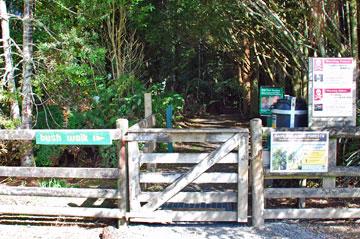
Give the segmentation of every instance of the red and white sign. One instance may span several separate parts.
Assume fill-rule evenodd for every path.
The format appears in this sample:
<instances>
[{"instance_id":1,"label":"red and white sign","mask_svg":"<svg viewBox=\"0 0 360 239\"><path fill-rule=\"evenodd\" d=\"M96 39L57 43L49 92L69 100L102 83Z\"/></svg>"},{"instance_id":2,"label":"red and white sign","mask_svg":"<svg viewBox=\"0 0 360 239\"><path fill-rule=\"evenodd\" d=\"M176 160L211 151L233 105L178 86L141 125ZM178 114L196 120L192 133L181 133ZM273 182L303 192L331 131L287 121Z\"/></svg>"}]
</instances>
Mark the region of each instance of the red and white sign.
<instances>
[{"instance_id":1,"label":"red and white sign","mask_svg":"<svg viewBox=\"0 0 360 239\"><path fill-rule=\"evenodd\" d=\"M317 101L322 100L323 96L323 89L317 88L315 89L314 90L314 100Z\"/></svg>"},{"instance_id":2,"label":"red and white sign","mask_svg":"<svg viewBox=\"0 0 360 239\"><path fill-rule=\"evenodd\" d=\"M312 58L313 70L313 90L314 88L313 97L313 117L349 117L353 116L353 78L355 63L352 58Z\"/></svg>"}]
</instances>

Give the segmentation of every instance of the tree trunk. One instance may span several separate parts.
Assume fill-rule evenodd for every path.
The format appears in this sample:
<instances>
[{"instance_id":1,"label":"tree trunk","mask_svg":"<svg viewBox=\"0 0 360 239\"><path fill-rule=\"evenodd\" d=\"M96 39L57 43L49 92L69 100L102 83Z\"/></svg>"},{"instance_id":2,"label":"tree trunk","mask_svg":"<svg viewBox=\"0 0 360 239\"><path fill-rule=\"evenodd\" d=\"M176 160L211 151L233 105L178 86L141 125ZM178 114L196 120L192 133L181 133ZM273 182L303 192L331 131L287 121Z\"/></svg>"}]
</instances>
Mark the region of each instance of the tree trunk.
<instances>
[{"instance_id":1,"label":"tree trunk","mask_svg":"<svg viewBox=\"0 0 360 239\"><path fill-rule=\"evenodd\" d=\"M350 5L350 12L351 36L351 46L352 56L358 60L358 54L357 29L357 24L358 26L357 19L357 1L355 0L351 0Z\"/></svg>"},{"instance_id":2,"label":"tree trunk","mask_svg":"<svg viewBox=\"0 0 360 239\"><path fill-rule=\"evenodd\" d=\"M244 54L243 58L238 59L238 68L239 72L238 73L239 83L243 88L243 98L241 110L243 115L247 118L251 118L251 113L252 115L251 108L251 81L250 76L251 78L250 51L250 43L248 39L244 39L243 44Z\"/></svg>"},{"instance_id":3,"label":"tree trunk","mask_svg":"<svg viewBox=\"0 0 360 239\"><path fill-rule=\"evenodd\" d=\"M323 33L324 33L325 26L325 22L324 15L322 11L323 6L324 2L323 0L316 0L314 1L313 2L313 6L312 6L314 11L313 13L315 32L315 45L318 45L317 49L319 49L319 51L316 56L322 56L322 57L326 56L325 42Z\"/></svg>"},{"instance_id":4,"label":"tree trunk","mask_svg":"<svg viewBox=\"0 0 360 239\"><path fill-rule=\"evenodd\" d=\"M32 23L33 11L33 7L34 3L33 0L24 0L24 6L23 29L23 77L22 94L23 98L22 103L22 129L30 129L32 126L32 78L33 50L33 45L32 36L33 28ZM31 140L24 145L24 153L21 164L23 166L35 166L32 154Z\"/></svg>"},{"instance_id":5,"label":"tree trunk","mask_svg":"<svg viewBox=\"0 0 360 239\"><path fill-rule=\"evenodd\" d=\"M1 22L2 38L4 54L5 64L5 73L3 77L3 81L1 85L3 91L6 85L11 94L10 105L10 115L11 119L20 122L20 111L18 101L16 95L16 88L14 76L14 69L11 48L11 43L9 23L9 16L8 16L6 4L4 0L0 0L0 10Z\"/></svg>"}]
</instances>

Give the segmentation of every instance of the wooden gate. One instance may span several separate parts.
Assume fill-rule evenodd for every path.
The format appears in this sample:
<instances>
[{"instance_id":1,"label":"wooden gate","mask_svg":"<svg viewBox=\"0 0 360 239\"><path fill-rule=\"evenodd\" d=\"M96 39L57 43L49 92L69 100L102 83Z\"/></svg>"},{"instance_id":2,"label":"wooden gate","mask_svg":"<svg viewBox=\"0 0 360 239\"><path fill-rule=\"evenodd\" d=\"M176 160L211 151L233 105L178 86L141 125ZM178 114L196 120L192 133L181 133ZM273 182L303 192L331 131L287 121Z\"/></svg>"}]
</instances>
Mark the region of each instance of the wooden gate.
<instances>
[{"instance_id":1,"label":"wooden gate","mask_svg":"<svg viewBox=\"0 0 360 239\"><path fill-rule=\"evenodd\" d=\"M248 129L158 129L152 128L148 129L136 127L129 129L126 137L128 149L129 202L129 212L127 216L130 221L155 222L190 221L228 221L247 222L248 208L248 146L249 134ZM148 150L140 150L142 143L155 142L159 144L173 142L184 143L193 148L197 146L186 143L210 143L214 148L208 153L155 153ZM156 167L149 167L149 165L156 165Z\"/></svg>"}]
</instances>

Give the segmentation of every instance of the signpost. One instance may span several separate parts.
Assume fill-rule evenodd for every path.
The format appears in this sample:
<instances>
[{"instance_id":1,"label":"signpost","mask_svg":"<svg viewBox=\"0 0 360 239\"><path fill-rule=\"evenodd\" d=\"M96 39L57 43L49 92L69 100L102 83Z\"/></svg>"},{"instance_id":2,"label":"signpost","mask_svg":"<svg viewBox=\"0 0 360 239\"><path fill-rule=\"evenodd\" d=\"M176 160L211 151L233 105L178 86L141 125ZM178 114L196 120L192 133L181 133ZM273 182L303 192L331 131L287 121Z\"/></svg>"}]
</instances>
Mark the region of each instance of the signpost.
<instances>
[{"instance_id":1,"label":"signpost","mask_svg":"<svg viewBox=\"0 0 360 239\"><path fill-rule=\"evenodd\" d=\"M335 126L356 126L356 61L352 58L310 58L309 63L309 126L312 127Z\"/></svg>"},{"instance_id":2,"label":"signpost","mask_svg":"<svg viewBox=\"0 0 360 239\"><path fill-rule=\"evenodd\" d=\"M260 88L260 92L259 112L261 116L270 116L271 114L271 106L276 103L278 99L282 99L284 96L284 88L272 87L261 86Z\"/></svg>"},{"instance_id":3,"label":"signpost","mask_svg":"<svg viewBox=\"0 0 360 239\"><path fill-rule=\"evenodd\" d=\"M111 135L109 131L99 130L73 130L69 131L65 130L40 130L35 132L35 136L36 140L36 144L49 145L112 145L112 139Z\"/></svg>"},{"instance_id":4,"label":"signpost","mask_svg":"<svg viewBox=\"0 0 360 239\"><path fill-rule=\"evenodd\" d=\"M272 172L327 172L328 168L328 163L329 137L328 132L321 132L314 131L310 132L271 132L270 170Z\"/></svg>"}]
</instances>

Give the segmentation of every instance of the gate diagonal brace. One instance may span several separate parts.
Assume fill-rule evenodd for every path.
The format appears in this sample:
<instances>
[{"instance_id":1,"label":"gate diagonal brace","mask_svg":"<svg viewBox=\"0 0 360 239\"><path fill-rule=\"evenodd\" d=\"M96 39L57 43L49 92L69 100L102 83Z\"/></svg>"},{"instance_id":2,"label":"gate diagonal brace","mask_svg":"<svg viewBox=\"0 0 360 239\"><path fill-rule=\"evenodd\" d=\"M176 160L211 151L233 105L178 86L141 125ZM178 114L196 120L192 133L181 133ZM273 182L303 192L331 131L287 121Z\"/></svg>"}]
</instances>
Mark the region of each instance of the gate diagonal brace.
<instances>
[{"instance_id":1,"label":"gate diagonal brace","mask_svg":"<svg viewBox=\"0 0 360 239\"><path fill-rule=\"evenodd\" d=\"M149 201L148 203L141 207L141 211L154 211L158 209L158 208L169 200L183 189L189 184L196 180L199 176L205 172L211 167L218 162L229 153L237 147L239 146L240 137L244 137L245 136L239 133L233 136L202 160L190 170L190 171L178 178L162 192L161 192L159 196Z\"/></svg>"}]
</instances>

